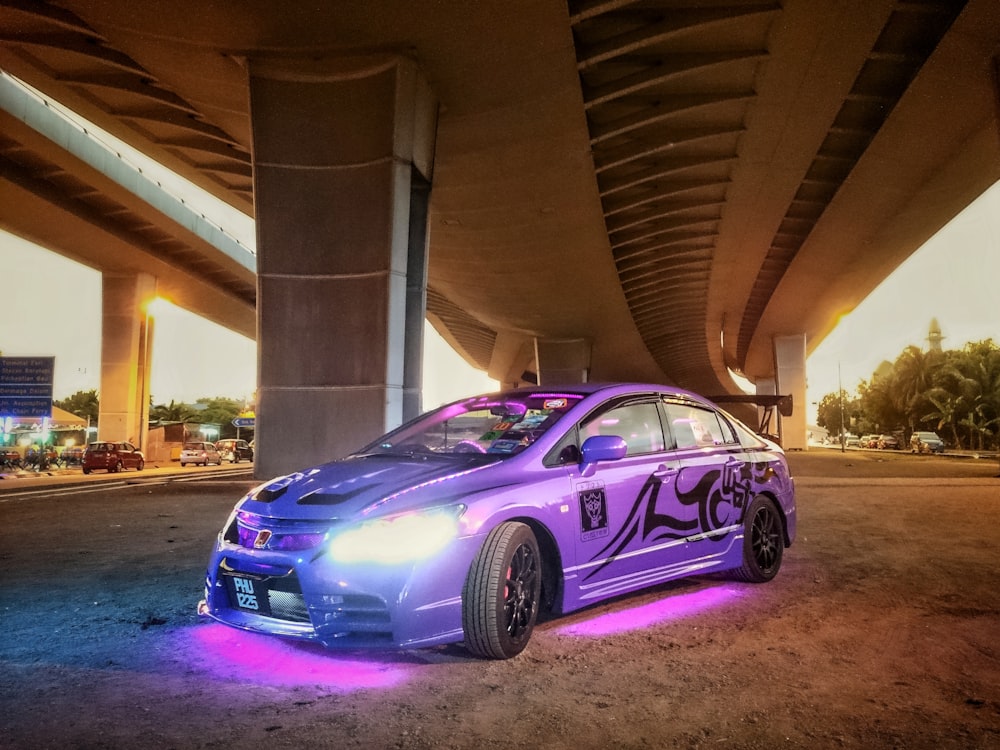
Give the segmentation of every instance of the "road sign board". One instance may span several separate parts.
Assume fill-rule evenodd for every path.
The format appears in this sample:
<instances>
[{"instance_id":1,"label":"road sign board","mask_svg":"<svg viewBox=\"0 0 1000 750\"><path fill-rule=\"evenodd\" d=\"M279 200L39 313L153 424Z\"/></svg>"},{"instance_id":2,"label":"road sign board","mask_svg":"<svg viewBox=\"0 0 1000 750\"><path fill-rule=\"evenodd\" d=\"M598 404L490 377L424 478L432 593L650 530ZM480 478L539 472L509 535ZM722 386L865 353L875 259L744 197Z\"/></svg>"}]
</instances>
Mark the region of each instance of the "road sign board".
<instances>
[{"instance_id":1,"label":"road sign board","mask_svg":"<svg viewBox=\"0 0 1000 750\"><path fill-rule=\"evenodd\" d=\"M255 427L255 417L237 417L232 420L232 424L237 427Z\"/></svg>"},{"instance_id":2,"label":"road sign board","mask_svg":"<svg viewBox=\"0 0 1000 750\"><path fill-rule=\"evenodd\" d=\"M0 417L27 417L32 418L51 417L54 367L54 357L0 357Z\"/></svg>"}]
</instances>

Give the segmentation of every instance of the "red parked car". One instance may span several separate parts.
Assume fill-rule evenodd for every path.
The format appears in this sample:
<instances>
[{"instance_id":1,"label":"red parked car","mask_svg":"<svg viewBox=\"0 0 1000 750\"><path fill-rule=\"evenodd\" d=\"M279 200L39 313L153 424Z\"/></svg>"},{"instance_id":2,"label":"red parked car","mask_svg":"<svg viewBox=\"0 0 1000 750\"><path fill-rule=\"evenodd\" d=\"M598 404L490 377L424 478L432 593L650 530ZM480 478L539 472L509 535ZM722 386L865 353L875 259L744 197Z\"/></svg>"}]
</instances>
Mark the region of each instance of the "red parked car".
<instances>
[{"instance_id":1,"label":"red parked car","mask_svg":"<svg viewBox=\"0 0 1000 750\"><path fill-rule=\"evenodd\" d=\"M102 441L90 443L83 457L82 468L84 474L88 474L94 470L105 470L109 472L116 472L131 468L141 471L144 467L144 455L133 444L126 442L109 442Z\"/></svg>"}]
</instances>

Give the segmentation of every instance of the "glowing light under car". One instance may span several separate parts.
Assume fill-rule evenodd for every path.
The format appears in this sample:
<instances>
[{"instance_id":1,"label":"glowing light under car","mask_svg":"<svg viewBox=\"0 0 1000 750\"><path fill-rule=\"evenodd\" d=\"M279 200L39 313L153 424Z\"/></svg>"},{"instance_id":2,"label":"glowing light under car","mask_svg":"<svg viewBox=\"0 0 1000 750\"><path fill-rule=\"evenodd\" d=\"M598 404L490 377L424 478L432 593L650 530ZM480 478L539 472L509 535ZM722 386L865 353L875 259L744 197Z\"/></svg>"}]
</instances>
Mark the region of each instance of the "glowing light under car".
<instances>
[{"instance_id":1,"label":"glowing light under car","mask_svg":"<svg viewBox=\"0 0 1000 750\"><path fill-rule=\"evenodd\" d=\"M286 687L315 687L326 692L348 693L360 690L393 688L406 682L413 667L398 660L374 654L362 659L335 656L318 644L298 643L247 632L215 624L206 624L193 628L182 628L174 637L177 641L174 651L176 658L189 660L192 671L209 673L220 681L238 681L260 685Z\"/></svg>"},{"instance_id":2,"label":"glowing light under car","mask_svg":"<svg viewBox=\"0 0 1000 750\"><path fill-rule=\"evenodd\" d=\"M600 637L613 634L638 630L665 622L691 616L719 606L744 595L746 592L736 587L725 586L704 589L690 593L669 596L645 605L607 613L557 629L559 634L589 637Z\"/></svg>"},{"instance_id":3,"label":"glowing light under car","mask_svg":"<svg viewBox=\"0 0 1000 750\"><path fill-rule=\"evenodd\" d=\"M411 513L368 521L336 534L330 542L330 552L333 559L348 563L367 562L392 564L428 558L439 552L456 536L458 529L458 517L464 508L458 507Z\"/></svg>"}]
</instances>

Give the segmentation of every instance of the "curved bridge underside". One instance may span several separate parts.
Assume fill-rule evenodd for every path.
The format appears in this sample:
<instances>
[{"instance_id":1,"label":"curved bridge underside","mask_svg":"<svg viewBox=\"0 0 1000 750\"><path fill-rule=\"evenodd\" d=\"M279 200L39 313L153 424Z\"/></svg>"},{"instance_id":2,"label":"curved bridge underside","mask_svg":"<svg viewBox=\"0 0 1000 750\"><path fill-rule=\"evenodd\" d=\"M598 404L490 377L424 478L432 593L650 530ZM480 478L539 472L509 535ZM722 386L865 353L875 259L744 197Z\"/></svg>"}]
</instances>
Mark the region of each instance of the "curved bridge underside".
<instances>
[{"instance_id":1,"label":"curved bridge underside","mask_svg":"<svg viewBox=\"0 0 1000 750\"><path fill-rule=\"evenodd\" d=\"M253 214L252 156L246 60L255 56L334 56L391 51L414 58L440 104L430 212L428 317L472 364L507 383L532 377L534 339L588 341L591 379L663 379L707 393L734 392L728 368L757 380L773 373L772 339L782 334L805 334L810 350L869 292L939 228L1000 177L997 58L1000 47L1000 6L993 0L786 2L650 0L365 2L289 3L101 0L0 0L0 66L247 213ZM253 336L253 277L25 127L4 113L0 138L0 225L95 267L154 272L180 305Z\"/></svg>"}]
</instances>

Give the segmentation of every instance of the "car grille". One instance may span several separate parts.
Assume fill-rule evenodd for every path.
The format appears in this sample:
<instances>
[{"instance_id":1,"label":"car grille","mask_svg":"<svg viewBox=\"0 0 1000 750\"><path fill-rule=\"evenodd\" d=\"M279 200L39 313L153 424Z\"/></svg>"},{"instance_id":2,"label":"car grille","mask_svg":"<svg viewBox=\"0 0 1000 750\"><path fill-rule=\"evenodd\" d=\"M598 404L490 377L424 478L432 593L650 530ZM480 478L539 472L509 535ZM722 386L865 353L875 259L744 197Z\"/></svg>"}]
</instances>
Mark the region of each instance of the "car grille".
<instances>
[{"instance_id":1,"label":"car grille","mask_svg":"<svg viewBox=\"0 0 1000 750\"><path fill-rule=\"evenodd\" d=\"M294 622L310 622L308 611L303 596L300 592L288 592L271 589L268 593L268 597L271 615L278 619Z\"/></svg>"},{"instance_id":2,"label":"car grille","mask_svg":"<svg viewBox=\"0 0 1000 750\"><path fill-rule=\"evenodd\" d=\"M235 529L230 529L226 536L227 540L249 549L260 549L290 551L310 549L319 545L324 539L328 522L318 524L312 521L304 522L291 520L264 518L250 513L238 512L235 523Z\"/></svg>"}]
</instances>

